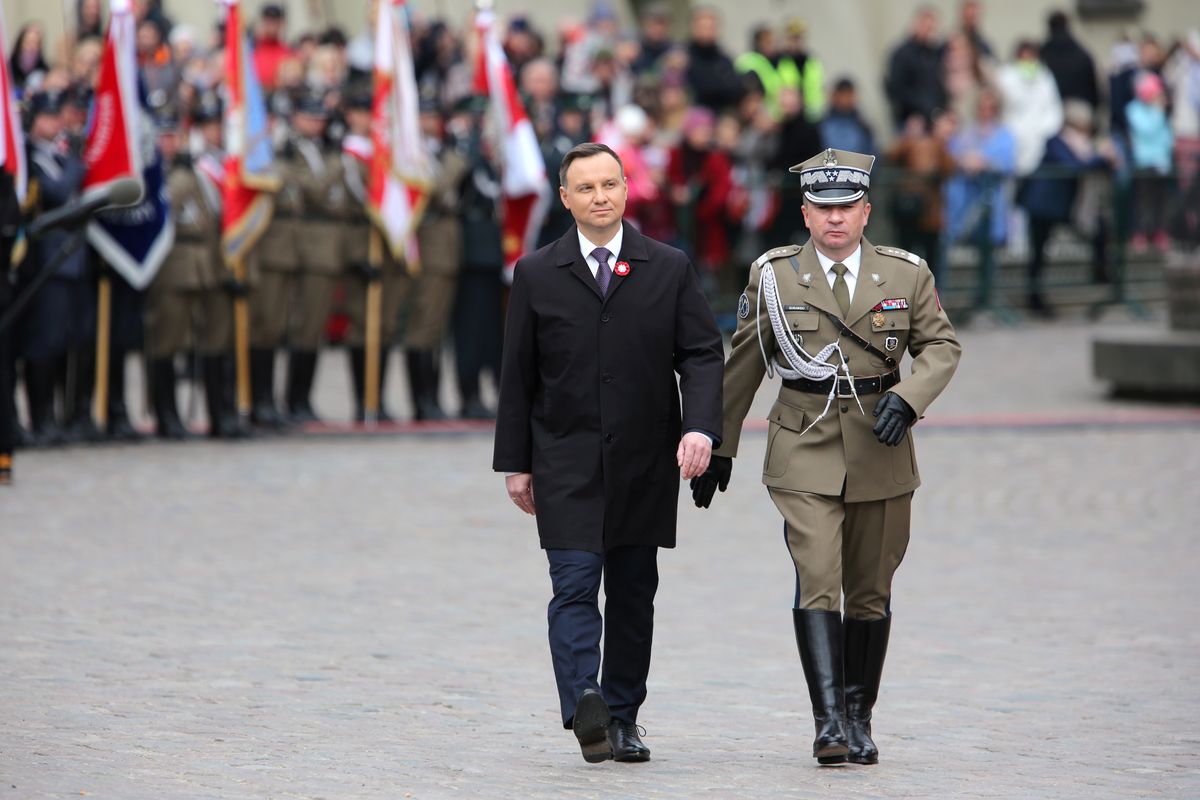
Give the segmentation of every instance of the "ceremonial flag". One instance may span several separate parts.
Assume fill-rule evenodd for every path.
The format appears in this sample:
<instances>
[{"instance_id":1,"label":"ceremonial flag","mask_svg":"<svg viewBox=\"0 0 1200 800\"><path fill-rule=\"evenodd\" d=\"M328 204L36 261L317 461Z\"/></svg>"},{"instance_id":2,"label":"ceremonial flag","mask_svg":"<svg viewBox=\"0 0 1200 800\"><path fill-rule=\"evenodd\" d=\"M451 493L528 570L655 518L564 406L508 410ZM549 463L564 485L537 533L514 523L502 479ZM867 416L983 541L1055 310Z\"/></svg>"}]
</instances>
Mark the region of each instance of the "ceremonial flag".
<instances>
[{"instance_id":1,"label":"ceremonial flag","mask_svg":"<svg viewBox=\"0 0 1200 800\"><path fill-rule=\"evenodd\" d=\"M429 155L422 141L418 121L419 106L405 0L382 0L376 29L372 123L372 149L367 191L367 213L380 229L388 248L395 258L403 258L412 269L419 261L415 232L426 207L432 172Z\"/></svg>"},{"instance_id":2,"label":"ceremonial flag","mask_svg":"<svg viewBox=\"0 0 1200 800\"><path fill-rule=\"evenodd\" d=\"M226 158L224 166L222 240L225 259L231 264L243 258L264 233L270 221L273 205L269 194L279 190L279 181L272 168L274 158L267 123L266 107L255 69L251 41L243 29L238 0L223 0L227 8L225 51L226 102L224 116L224 139Z\"/></svg>"},{"instance_id":3,"label":"ceremonial flag","mask_svg":"<svg viewBox=\"0 0 1200 800\"><path fill-rule=\"evenodd\" d=\"M135 24L130 0L112 0L108 34L101 58L91 123L84 151L86 171L83 186L84 194L99 191L117 179L140 177L144 187L141 201L135 206L104 212L87 226L88 240L104 260L136 289L147 287L173 246L174 228L170 218L161 161L156 150L153 131L143 121L143 113L139 99L136 57Z\"/></svg>"},{"instance_id":4,"label":"ceremonial flag","mask_svg":"<svg viewBox=\"0 0 1200 800\"><path fill-rule=\"evenodd\" d=\"M544 163L532 124L517 93L512 71L495 30L495 15L489 8L477 12L476 25L479 43L474 85L476 93L488 96L498 120L502 141L501 185L502 241L506 278L510 283L516 262L522 255L535 249L537 237L549 203L550 189Z\"/></svg>"},{"instance_id":5,"label":"ceremonial flag","mask_svg":"<svg viewBox=\"0 0 1200 800\"><path fill-rule=\"evenodd\" d=\"M0 168L12 175L18 199L22 204L25 200L27 184L27 171L25 145L19 110L15 101L14 88L7 58L0 58L0 108L2 132L0 136ZM0 7L0 43L9 42L2 7ZM0 44L0 56L4 47Z\"/></svg>"}]
</instances>

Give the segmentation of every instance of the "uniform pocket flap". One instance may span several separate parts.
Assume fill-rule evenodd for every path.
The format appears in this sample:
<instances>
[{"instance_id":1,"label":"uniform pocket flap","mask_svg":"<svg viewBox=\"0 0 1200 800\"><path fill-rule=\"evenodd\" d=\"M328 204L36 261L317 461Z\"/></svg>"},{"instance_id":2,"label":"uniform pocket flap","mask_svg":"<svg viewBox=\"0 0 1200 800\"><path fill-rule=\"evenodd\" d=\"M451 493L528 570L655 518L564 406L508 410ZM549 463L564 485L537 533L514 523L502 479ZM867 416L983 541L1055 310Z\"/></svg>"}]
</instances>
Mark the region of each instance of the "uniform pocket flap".
<instances>
[{"instance_id":1,"label":"uniform pocket flap","mask_svg":"<svg viewBox=\"0 0 1200 800\"><path fill-rule=\"evenodd\" d=\"M820 318L820 313L813 311L806 312L790 313L786 315L790 329L798 331L813 331L818 329Z\"/></svg>"},{"instance_id":2,"label":"uniform pocket flap","mask_svg":"<svg viewBox=\"0 0 1200 800\"><path fill-rule=\"evenodd\" d=\"M769 421L787 429L797 432L802 432L805 427L805 414L804 410L777 400L768 416Z\"/></svg>"},{"instance_id":3,"label":"uniform pocket flap","mask_svg":"<svg viewBox=\"0 0 1200 800\"><path fill-rule=\"evenodd\" d=\"M876 331L909 330L910 326L910 313L907 311L891 311L887 312L877 312L883 315L882 325L877 325L872 320L872 329Z\"/></svg>"}]
</instances>

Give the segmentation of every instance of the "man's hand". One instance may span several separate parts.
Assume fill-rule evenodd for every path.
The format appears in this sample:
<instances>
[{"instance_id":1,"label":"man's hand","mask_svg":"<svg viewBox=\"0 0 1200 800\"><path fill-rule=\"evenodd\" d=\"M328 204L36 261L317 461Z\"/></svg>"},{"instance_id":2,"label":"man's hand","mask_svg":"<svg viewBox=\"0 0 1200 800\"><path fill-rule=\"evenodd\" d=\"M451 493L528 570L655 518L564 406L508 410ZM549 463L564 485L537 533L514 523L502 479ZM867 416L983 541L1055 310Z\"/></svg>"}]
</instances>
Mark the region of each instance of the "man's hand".
<instances>
[{"instance_id":1,"label":"man's hand","mask_svg":"<svg viewBox=\"0 0 1200 800\"><path fill-rule=\"evenodd\" d=\"M697 432L691 432L684 435L681 440L677 452L677 462L681 469L681 479L686 480L702 475L709 466L712 450L712 441L707 435Z\"/></svg>"},{"instance_id":2,"label":"man's hand","mask_svg":"<svg viewBox=\"0 0 1200 800\"><path fill-rule=\"evenodd\" d=\"M511 500L523 511L531 515L536 515L532 486L532 475L527 472L505 477L506 489Z\"/></svg>"},{"instance_id":3,"label":"man's hand","mask_svg":"<svg viewBox=\"0 0 1200 800\"><path fill-rule=\"evenodd\" d=\"M716 490L725 491L730 480L732 468L732 458L723 456L712 456L710 465L704 474L693 479L690 484L695 505L700 508L708 508Z\"/></svg>"},{"instance_id":4,"label":"man's hand","mask_svg":"<svg viewBox=\"0 0 1200 800\"><path fill-rule=\"evenodd\" d=\"M878 418L873 430L879 441L888 446L897 446L902 440L907 430L916 419L916 414L913 410L902 398L891 392L886 392L874 408L874 416Z\"/></svg>"}]
</instances>

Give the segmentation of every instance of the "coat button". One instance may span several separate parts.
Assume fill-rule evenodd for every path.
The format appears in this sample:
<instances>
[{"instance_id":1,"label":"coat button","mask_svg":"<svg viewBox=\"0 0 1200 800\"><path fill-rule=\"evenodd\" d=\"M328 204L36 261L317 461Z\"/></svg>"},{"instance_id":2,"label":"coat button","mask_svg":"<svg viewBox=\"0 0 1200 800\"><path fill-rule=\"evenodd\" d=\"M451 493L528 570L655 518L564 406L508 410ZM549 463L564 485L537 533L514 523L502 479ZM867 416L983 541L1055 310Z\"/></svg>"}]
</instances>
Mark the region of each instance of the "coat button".
<instances>
[{"instance_id":1,"label":"coat button","mask_svg":"<svg viewBox=\"0 0 1200 800\"><path fill-rule=\"evenodd\" d=\"M606 373L601 376L602 383L611 383L614 377L610 374Z\"/></svg>"},{"instance_id":2,"label":"coat button","mask_svg":"<svg viewBox=\"0 0 1200 800\"><path fill-rule=\"evenodd\" d=\"M841 413L847 413L850 407L846 404L841 404L840 409Z\"/></svg>"},{"instance_id":3,"label":"coat button","mask_svg":"<svg viewBox=\"0 0 1200 800\"><path fill-rule=\"evenodd\" d=\"M604 313L601 317L601 321L605 323L609 322L610 320L610 316L608 313Z\"/></svg>"},{"instance_id":4,"label":"coat button","mask_svg":"<svg viewBox=\"0 0 1200 800\"><path fill-rule=\"evenodd\" d=\"M607 434L604 439L606 443L610 443L611 444L614 440L615 438L613 434Z\"/></svg>"}]
</instances>

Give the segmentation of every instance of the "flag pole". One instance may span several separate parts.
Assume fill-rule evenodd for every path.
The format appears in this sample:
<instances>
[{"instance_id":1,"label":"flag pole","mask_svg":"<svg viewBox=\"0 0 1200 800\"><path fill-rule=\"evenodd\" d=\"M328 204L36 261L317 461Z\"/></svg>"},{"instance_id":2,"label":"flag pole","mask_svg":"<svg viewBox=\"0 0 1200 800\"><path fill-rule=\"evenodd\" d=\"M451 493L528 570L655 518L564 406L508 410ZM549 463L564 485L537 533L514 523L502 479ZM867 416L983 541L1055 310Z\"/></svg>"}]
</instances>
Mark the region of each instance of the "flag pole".
<instances>
[{"instance_id":1,"label":"flag pole","mask_svg":"<svg viewBox=\"0 0 1200 800\"><path fill-rule=\"evenodd\" d=\"M246 273L244 256L238 256L233 261L234 278L240 289L234 297L234 318L236 381L236 404L239 417L244 418L249 417L251 405L249 315L248 303L244 293L241 289L246 284Z\"/></svg>"},{"instance_id":2,"label":"flag pole","mask_svg":"<svg viewBox=\"0 0 1200 800\"><path fill-rule=\"evenodd\" d=\"M112 285L111 278L107 273L106 265L102 265L103 270L98 282L95 373L93 414L96 424L102 431L107 425L108 420L109 370L111 333L111 307Z\"/></svg>"},{"instance_id":3,"label":"flag pole","mask_svg":"<svg viewBox=\"0 0 1200 800\"><path fill-rule=\"evenodd\" d=\"M375 271L366 288L365 336L364 359L364 422L369 427L373 427L378 420L380 405L381 383L380 356L381 352L382 282L380 276L383 259L383 244L381 231L373 225L370 232L368 258Z\"/></svg>"}]
</instances>

